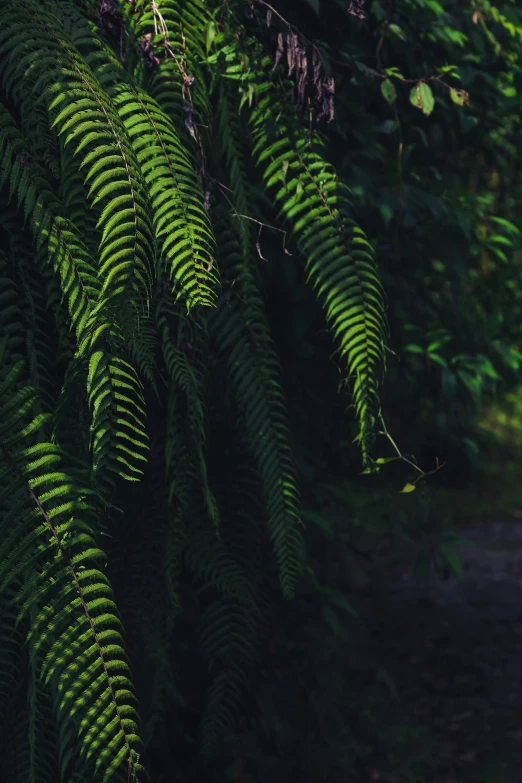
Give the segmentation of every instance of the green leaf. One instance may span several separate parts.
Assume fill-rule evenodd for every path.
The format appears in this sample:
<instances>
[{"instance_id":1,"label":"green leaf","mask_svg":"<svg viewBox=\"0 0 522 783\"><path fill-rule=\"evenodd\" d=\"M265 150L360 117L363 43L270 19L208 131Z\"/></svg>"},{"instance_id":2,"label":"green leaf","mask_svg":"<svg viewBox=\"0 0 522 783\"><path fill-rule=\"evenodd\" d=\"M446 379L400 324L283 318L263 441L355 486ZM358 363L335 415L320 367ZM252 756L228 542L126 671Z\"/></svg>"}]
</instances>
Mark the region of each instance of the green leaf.
<instances>
[{"instance_id":1,"label":"green leaf","mask_svg":"<svg viewBox=\"0 0 522 783\"><path fill-rule=\"evenodd\" d=\"M463 573L463 565L460 557L451 544L445 543L440 543L439 549L444 560L454 574L460 577Z\"/></svg>"},{"instance_id":2,"label":"green leaf","mask_svg":"<svg viewBox=\"0 0 522 783\"><path fill-rule=\"evenodd\" d=\"M386 101L390 104L396 103L397 95L396 90L393 84L390 79L385 79L381 84L381 91Z\"/></svg>"},{"instance_id":3,"label":"green leaf","mask_svg":"<svg viewBox=\"0 0 522 783\"><path fill-rule=\"evenodd\" d=\"M490 251L492 253L504 263L509 263L509 259L505 253L498 248L493 245L488 248Z\"/></svg>"},{"instance_id":4,"label":"green leaf","mask_svg":"<svg viewBox=\"0 0 522 783\"><path fill-rule=\"evenodd\" d=\"M5 335L0 341L0 366L2 366L4 362L4 359L6 355L7 346L8 342L8 335Z\"/></svg>"},{"instance_id":5,"label":"green leaf","mask_svg":"<svg viewBox=\"0 0 522 783\"><path fill-rule=\"evenodd\" d=\"M392 218L393 218L394 212L393 208L388 204L382 202L379 206L379 210L386 225L388 225Z\"/></svg>"},{"instance_id":6,"label":"green leaf","mask_svg":"<svg viewBox=\"0 0 522 783\"><path fill-rule=\"evenodd\" d=\"M433 110L435 103L432 91L429 85L424 82L418 82L412 89L410 93L410 101L413 106L421 109L426 116L429 116Z\"/></svg>"},{"instance_id":7,"label":"green leaf","mask_svg":"<svg viewBox=\"0 0 522 783\"><path fill-rule=\"evenodd\" d=\"M458 376L462 382L468 389L472 394L478 397L480 394L482 389L482 385L480 379L474 374L467 372L463 370L458 370L457 373Z\"/></svg>"},{"instance_id":8,"label":"green leaf","mask_svg":"<svg viewBox=\"0 0 522 783\"><path fill-rule=\"evenodd\" d=\"M413 492L416 488L414 484L410 483L406 483L400 493L403 494L409 493Z\"/></svg>"},{"instance_id":9,"label":"green leaf","mask_svg":"<svg viewBox=\"0 0 522 783\"><path fill-rule=\"evenodd\" d=\"M488 218L494 222L503 227L508 231L515 234L520 235L520 231L514 224L507 220L503 218L495 216Z\"/></svg>"},{"instance_id":10,"label":"green leaf","mask_svg":"<svg viewBox=\"0 0 522 783\"><path fill-rule=\"evenodd\" d=\"M428 358L441 366L445 368L448 368L448 364L446 360L442 357L439 355L435 353L428 353Z\"/></svg>"},{"instance_id":11,"label":"green leaf","mask_svg":"<svg viewBox=\"0 0 522 783\"><path fill-rule=\"evenodd\" d=\"M469 452L474 456L478 456L480 452L479 446L478 446L476 442L469 438L464 438L463 441L468 448Z\"/></svg>"},{"instance_id":12,"label":"green leaf","mask_svg":"<svg viewBox=\"0 0 522 783\"><path fill-rule=\"evenodd\" d=\"M456 90L452 88L450 90L450 96L452 100L456 105L463 106L469 104L469 95L466 91L462 90Z\"/></svg>"},{"instance_id":13,"label":"green leaf","mask_svg":"<svg viewBox=\"0 0 522 783\"><path fill-rule=\"evenodd\" d=\"M406 34L404 30L402 28L395 24L389 24L387 29L391 33L397 37L404 41L406 41Z\"/></svg>"},{"instance_id":14,"label":"green leaf","mask_svg":"<svg viewBox=\"0 0 522 783\"><path fill-rule=\"evenodd\" d=\"M400 79L404 78L402 74L397 67L393 66L394 67L385 68L384 71L388 77L395 77Z\"/></svg>"},{"instance_id":15,"label":"green leaf","mask_svg":"<svg viewBox=\"0 0 522 783\"><path fill-rule=\"evenodd\" d=\"M450 75L454 78L460 79L460 75L458 74L456 65L448 65L437 68L437 72L441 75Z\"/></svg>"},{"instance_id":16,"label":"green leaf","mask_svg":"<svg viewBox=\"0 0 522 783\"><path fill-rule=\"evenodd\" d=\"M250 108L255 92L255 86L251 81L247 88L239 87L239 93L241 97L239 108L239 113L246 101L248 101L248 105Z\"/></svg>"},{"instance_id":17,"label":"green leaf","mask_svg":"<svg viewBox=\"0 0 522 783\"><path fill-rule=\"evenodd\" d=\"M482 355L480 355L476 358L479 360L478 367L483 374L495 380L501 380L501 377L489 359Z\"/></svg>"},{"instance_id":18,"label":"green leaf","mask_svg":"<svg viewBox=\"0 0 522 783\"><path fill-rule=\"evenodd\" d=\"M501 235L495 235L491 237L490 236L489 242L494 243L503 244L511 247L513 246L513 242L509 239L508 238Z\"/></svg>"},{"instance_id":19,"label":"green leaf","mask_svg":"<svg viewBox=\"0 0 522 783\"><path fill-rule=\"evenodd\" d=\"M218 29L214 21L210 21L207 26L206 33L206 51L207 55L209 54L213 43L215 39L218 32Z\"/></svg>"}]
</instances>

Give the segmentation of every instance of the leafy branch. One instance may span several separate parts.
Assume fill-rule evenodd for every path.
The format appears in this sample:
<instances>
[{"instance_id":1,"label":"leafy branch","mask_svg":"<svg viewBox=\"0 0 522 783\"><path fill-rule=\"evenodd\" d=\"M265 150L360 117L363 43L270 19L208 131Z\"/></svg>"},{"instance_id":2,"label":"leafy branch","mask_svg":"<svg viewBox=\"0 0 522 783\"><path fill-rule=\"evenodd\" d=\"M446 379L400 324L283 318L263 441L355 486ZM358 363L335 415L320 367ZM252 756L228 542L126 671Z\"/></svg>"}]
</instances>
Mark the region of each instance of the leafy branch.
<instances>
[{"instance_id":1,"label":"leafy branch","mask_svg":"<svg viewBox=\"0 0 522 783\"><path fill-rule=\"evenodd\" d=\"M436 468L431 471L424 471L412 460L416 459L411 455L411 459L403 454L393 438L388 431L381 411L379 412L378 417L383 429L376 434L385 436L389 441L396 452L397 456L393 457L376 459L373 465L366 468L361 474L375 473L379 471L383 465L396 461L402 461L418 472L418 476L405 484L400 493L408 493L414 491L418 482L439 471L446 465L446 461L441 463L436 457Z\"/></svg>"},{"instance_id":2,"label":"leafy branch","mask_svg":"<svg viewBox=\"0 0 522 783\"><path fill-rule=\"evenodd\" d=\"M469 93L463 89L457 89L443 80L447 74L459 79L455 66L444 66L437 75L421 78L409 79L404 77L396 67L387 68L384 73L375 72L376 76L383 80L381 84L381 91L386 101L391 105L397 101L397 94L392 79L396 80L405 84L414 84L410 92L410 101L413 106L421 109L426 116L430 115L433 110L435 102L429 82L436 82L449 90L450 98L456 105L463 106L469 104Z\"/></svg>"}]
</instances>

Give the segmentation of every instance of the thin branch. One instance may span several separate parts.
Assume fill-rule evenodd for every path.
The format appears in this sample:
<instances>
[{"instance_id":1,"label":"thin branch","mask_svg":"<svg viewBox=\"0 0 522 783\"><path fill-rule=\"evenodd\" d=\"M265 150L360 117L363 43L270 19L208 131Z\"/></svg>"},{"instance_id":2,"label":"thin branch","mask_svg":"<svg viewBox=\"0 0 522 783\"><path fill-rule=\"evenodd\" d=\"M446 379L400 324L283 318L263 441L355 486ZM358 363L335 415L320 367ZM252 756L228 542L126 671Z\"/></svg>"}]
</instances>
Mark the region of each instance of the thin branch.
<instances>
[{"instance_id":1,"label":"thin branch","mask_svg":"<svg viewBox=\"0 0 522 783\"><path fill-rule=\"evenodd\" d=\"M379 433L386 436L390 442L397 454L399 459L418 471L420 474L412 483L415 485L419 481L427 476L434 474L443 468L446 464L446 462L440 463L438 457L436 459L436 468L431 471L424 471L415 463L403 455L399 448L392 437L387 430L382 413L383 412L379 412L379 418L383 427L383 431Z\"/></svg>"}]
</instances>

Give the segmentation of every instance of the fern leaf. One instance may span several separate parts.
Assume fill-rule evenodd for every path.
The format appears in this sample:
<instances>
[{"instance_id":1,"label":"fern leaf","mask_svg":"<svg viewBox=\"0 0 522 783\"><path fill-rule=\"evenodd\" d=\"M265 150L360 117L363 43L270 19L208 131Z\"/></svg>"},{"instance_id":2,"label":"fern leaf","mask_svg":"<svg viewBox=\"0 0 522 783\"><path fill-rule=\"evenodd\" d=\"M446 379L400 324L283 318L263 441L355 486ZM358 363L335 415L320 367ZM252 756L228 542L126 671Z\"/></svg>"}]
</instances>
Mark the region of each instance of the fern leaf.
<instances>
[{"instance_id":1,"label":"fern leaf","mask_svg":"<svg viewBox=\"0 0 522 783\"><path fill-rule=\"evenodd\" d=\"M100 38L94 35L86 21L73 9L68 14L67 28L73 41L78 41L78 47L112 101L125 128L145 181L151 204L154 228L162 260L177 297L185 296L188 310L196 304L210 305L214 298L212 287L215 282L213 249L214 242L211 225L203 205L204 199L200 182L171 120L145 91L131 83L127 74L107 47L102 48ZM101 168L101 160L95 165Z\"/></svg>"},{"instance_id":2,"label":"fern leaf","mask_svg":"<svg viewBox=\"0 0 522 783\"><path fill-rule=\"evenodd\" d=\"M29 611L34 619L28 637L34 662L44 683L57 694L61 714L76 725L82 757L107 781L119 767L126 765L131 776L136 777L141 768L137 760L138 724L133 690L123 644L122 630L108 580L99 565L105 556L98 547L92 532L96 513L91 490L80 485L74 475L66 470L56 446L41 442L36 452L33 436L44 425L45 417L29 418L32 391L12 393L13 385L24 367L20 362L8 374L0 387L0 408L19 411L0 420L0 474L4 487L7 476L12 505L0 521L0 593L19 578L25 583L17 598L21 618ZM36 580L25 578L28 564L37 565ZM47 465L52 456L52 467Z\"/></svg>"},{"instance_id":3,"label":"fern leaf","mask_svg":"<svg viewBox=\"0 0 522 783\"><path fill-rule=\"evenodd\" d=\"M219 511L208 481L206 459L206 410L204 400L206 381L202 358L202 354L206 349L206 332L199 329L197 335L186 317L179 313L167 297L159 297L156 310L156 316L165 366L169 377L168 419L172 422L169 432L167 466L169 473L172 462L172 454L182 448L185 454L183 461L187 470L199 476L199 481L208 514L217 529L219 525ZM175 480L179 483L179 474Z\"/></svg>"},{"instance_id":4,"label":"fern leaf","mask_svg":"<svg viewBox=\"0 0 522 783\"><path fill-rule=\"evenodd\" d=\"M212 331L216 344L225 355L239 411L242 417L249 445L258 465L263 482L264 497L267 505L269 530L279 568L283 592L289 598L293 596L296 582L301 566L298 552L300 538L295 527L299 522L299 496L289 443L289 437L284 404L284 396L278 380L279 368L269 333L261 298L248 262L241 253L238 238L223 224L219 233L223 267L229 280L237 282L237 288L231 289L228 305L225 301L212 319Z\"/></svg>"},{"instance_id":5,"label":"fern leaf","mask_svg":"<svg viewBox=\"0 0 522 783\"><path fill-rule=\"evenodd\" d=\"M192 142L195 157L201 161L202 146L198 124L207 122L211 113L201 63L205 54L205 29L211 18L208 7L202 0L160 0L152 6L145 0L139 0L130 22L132 33L136 41L142 44L146 42L146 49L151 67L149 67L148 92L156 99L163 110L173 121L178 132Z\"/></svg>"},{"instance_id":6,"label":"fern leaf","mask_svg":"<svg viewBox=\"0 0 522 783\"><path fill-rule=\"evenodd\" d=\"M2 131L0 135L0 155L2 159L1 185L9 180L11 195L16 194L19 207L23 205L25 218L30 218L36 241L47 245L49 262L60 277L63 294L67 298L70 317L79 341L83 338L99 294L94 261L83 244L73 223L63 216L65 211L46 183L44 173L36 162L23 164L24 159L30 160L24 139L6 108L0 104L0 120Z\"/></svg>"},{"instance_id":7,"label":"fern leaf","mask_svg":"<svg viewBox=\"0 0 522 783\"><path fill-rule=\"evenodd\" d=\"M385 342L387 331L382 287L376 267L372 248L363 232L353 220L348 188L339 180L334 169L326 160L324 145L317 134L300 127L296 110L288 101L280 85L268 79L260 72L258 78L259 103L250 114L255 156L262 169L266 187L272 189L283 218L290 226L301 253L305 257L308 277L325 310L328 323L339 348L339 354L346 363L353 390L353 401L360 428L359 439L365 465L370 462L371 435L379 408L377 389L385 359ZM279 113L273 111L274 101L279 106Z\"/></svg>"},{"instance_id":8,"label":"fern leaf","mask_svg":"<svg viewBox=\"0 0 522 783\"><path fill-rule=\"evenodd\" d=\"M126 308L130 303L140 312L147 311L151 293L152 277L151 261L154 257L154 245L149 204L141 172L123 125L112 103L82 58L69 41L59 21L31 0L24 0L20 3L6 0L0 14L0 46L4 55L0 72L6 89L16 99L16 81L22 81L35 97L44 96L52 124L66 145L72 145L80 168L85 168L85 180L90 186L88 197L93 207L97 205L100 213L98 224L101 231L98 274L102 285L101 297L107 302ZM29 40L31 45L20 58L18 49Z\"/></svg>"}]
</instances>

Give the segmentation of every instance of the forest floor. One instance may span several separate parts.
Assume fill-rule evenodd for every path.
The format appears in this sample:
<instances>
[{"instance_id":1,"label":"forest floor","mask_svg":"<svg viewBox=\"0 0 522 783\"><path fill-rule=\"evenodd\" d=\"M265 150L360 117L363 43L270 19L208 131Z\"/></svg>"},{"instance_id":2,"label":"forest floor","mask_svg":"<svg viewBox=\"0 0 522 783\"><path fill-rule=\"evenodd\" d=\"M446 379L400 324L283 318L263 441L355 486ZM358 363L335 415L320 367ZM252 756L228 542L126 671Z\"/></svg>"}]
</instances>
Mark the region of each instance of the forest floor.
<instances>
[{"instance_id":1,"label":"forest floor","mask_svg":"<svg viewBox=\"0 0 522 783\"><path fill-rule=\"evenodd\" d=\"M412 575L412 550L400 553L383 569L379 565L375 576L372 603L377 600L383 610L374 615L380 619L373 631L374 638L381 644L384 658L390 661L390 669L399 696L398 707L401 724L427 728L432 748L429 783L520 783L522 779L522 521L514 516L501 522L476 520L457 531L471 542L457 548L463 567L461 576L440 577L432 569L426 579L420 581ZM375 770L372 779L386 783L390 780ZM393 778L396 783L406 783L406 779Z\"/></svg>"}]
</instances>

